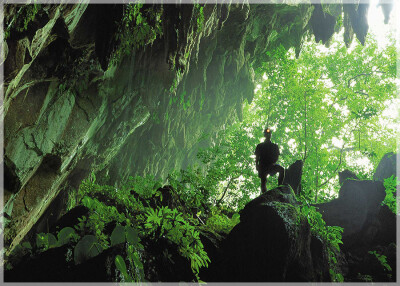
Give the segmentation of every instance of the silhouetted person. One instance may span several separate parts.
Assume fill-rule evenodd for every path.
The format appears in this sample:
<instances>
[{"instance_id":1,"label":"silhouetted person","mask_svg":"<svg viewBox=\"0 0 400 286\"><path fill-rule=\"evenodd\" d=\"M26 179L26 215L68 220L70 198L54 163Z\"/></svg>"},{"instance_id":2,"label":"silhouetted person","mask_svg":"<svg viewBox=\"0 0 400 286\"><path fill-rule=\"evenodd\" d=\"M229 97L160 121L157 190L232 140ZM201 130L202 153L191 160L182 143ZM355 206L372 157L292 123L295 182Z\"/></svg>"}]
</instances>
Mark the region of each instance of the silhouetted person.
<instances>
[{"instance_id":1,"label":"silhouetted person","mask_svg":"<svg viewBox=\"0 0 400 286\"><path fill-rule=\"evenodd\" d=\"M282 166L275 164L279 157L280 153L278 145L271 142L271 130L268 128L264 130L265 141L257 145L255 152L256 158L256 167L258 174L261 179L261 191L263 194L266 190L266 181L267 175L273 176L277 173L279 173L278 181L278 185L282 185L284 178L285 174L285 170Z\"/></svg>"}]
</instances>

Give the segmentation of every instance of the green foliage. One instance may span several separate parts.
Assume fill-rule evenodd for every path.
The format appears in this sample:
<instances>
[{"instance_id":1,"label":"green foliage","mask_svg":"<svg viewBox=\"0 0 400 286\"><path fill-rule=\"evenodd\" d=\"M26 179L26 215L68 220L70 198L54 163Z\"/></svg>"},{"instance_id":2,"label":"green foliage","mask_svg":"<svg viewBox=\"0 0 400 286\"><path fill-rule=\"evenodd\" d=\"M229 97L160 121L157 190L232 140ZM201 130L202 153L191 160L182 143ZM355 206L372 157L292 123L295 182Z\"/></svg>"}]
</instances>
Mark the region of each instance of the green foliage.
<instances>
[{"instance_id":1,"label":"green foliage","mask_svg":"<svg viewBox=\"0 0 400 286\"><path fill-rule=\"evenodd\" d=\"M113 246L124 242L125 240L125 230L123 226L119 225L117 225L113 231L110 237L111 242L111 246Z\"/></svg>"},{"instance_id":2,"label":"green foliage","mask_svg":"<svg viewBox=\"0 0 400 286\"><path fill-rule=\"evenodd\" d=\"M140 259L140 254L143 249L143 245L140 244L140 239L137 230L132 227L128 225L124 227L120 225L117 225L114 230L111 236L111 245L113 245L126 242L127 259L129 263L129 271L127 268L125 261L123 257L118 254L115 259L115 264L117 268L121 273L123 277L123 282L138 282L143 281L144 278L143 265Z\"/></svg>"},{"instance_id":3,"label":"green foliage","mask_svg":"<svg viewBox=\"0 0 400 286\"><path fill-rule=\"evenodd\" d=\"M24 257L24 255L28 254L32 256L45 251L52 248L60 247L67 244L75 244L79 239L79 237L74 230L70 227L65 227L58 232L57 237L51 233L40 233L36 234L36 240L33 247L29 241L23 242L15 247L10 257L12 262L8 261L6 266L8 269L12 269L12 265L20 259Z\"/></svg>"},{"instance_id":4,"label":"green foliage","mask_svg":"<svg viewBox=\"0 0 400 286\"><path fill-rule=\"evenodd\" d=\"M211 216L207 219L206 224L206 226L210 229L219 233L229 234L229 233L233 228L235 226L240 222L240 214L236 213L230 218L224 214L220 212L216 207L212 211Z\"/></svg>"},{"instance_id":5,"label":"green foliage","mask_svg":"<svg viewBox=\"0 0 400 286\"><path fill-rule=\"evenodd\" d=\"M250 104L244 104L243 113L243 122L239 128L246 131L249 137L261 138L263 129L268 125L273 131L272 141L278 143L281 153L278 163L286 167L298 159L304 159L302 187L305 195L310 202L323 202L332 199L338 192L338 172L346 168L354 172L361 178L369 178L380 159L385 153L394 151L396 147L395 131L390 124L383 123L384 111L390 104L395 104L395 64L394 41L385 49L379 49L375 40L368 37L364 46L356 43L351 53L340 40L333 39L329 50L315 43L305 42L298 58L292 49L288 50L283 46L278 46L267 53L269 61L264 63L256 70L257 86L254 99ZM247 156L251 156L255 146L248 150Z\"/></svg>"},{"instance_id":6,"label":"green foliage","mask_svg":"<svg viewBox=\"0 0 400 286\"><path fill-rule=\"evenodd\" d=\"M369 251L368 253L375 256L376 258L380 263L385 270L386 271L391 272L392 270L391 266L387 263L387 257L384 255L377 253L377 251Z\"/></svg>"},{"instance_id":7,"label":"green foliage","mask_svg":"<svg viewBox=\"0 0 400 286\"><path fill-rule=\"evenodd\" d=\"M162 35L162 27L161 23L162 7L161 5L153 5L150 9L146 9L142 3L129 3L124 6L123 16L119 26L119 30L116 36L116 40L120 42L114 55L117 60L121 59L123 56L128 55L133 51L153 43L156 39L158 37Z\"/></svg>"},{"instance_id":8,"label":"green foliage","mask_svg":"<svg viewBox=\"0 0 400 286\"><path fill-rule=\"evenodd\" d=\"M132 282L132 279L130 275L128 274L126 264L122 256L118 255L115 258L115 264L117 268L122 274L124 278L124 282Z\"/></svg>"},{"instance_id":9,"label":"green foliage","mask_svg":"<svg viewBox=\"0 0 400 286\"><path fill-rule=\"evenodd\" d=\"M41 8L41 4L26 4L28 5L23 5L18 8L16 13L7 27L5 27L4 36L5 40L9 38L13 31L15 31L19 33L21 33L27 30L28 26L35 18L37 14Z\"/></svg>"},{"instance_id":10,"label":"green foliage","mask_svg":"<svg viewBox=\"0 0 400 286\"><path fill-rule=\"evenodd\" d=\"M397 188L398 187L400 183L397 178L398 177L392 176L391 177L384 180L384 185L386 193L385 199L382 203L382 205L384 204L388 206L391 211L396 214L399 208L397 206L397 197L395 196Z\"/></svg>"},{"instance_id":11,"label":"green foliage","mask_svg":"<svg viewBox=\"0 0 400 286\"><path fill-rule=\"evenodd\" d=\"M144 177L139 176L131 177L130 177L127 185L135 191L136 193L145 198L148 198L155 194L156 190L161 187L161 183L160 181L155 179L153 175L148 175Z\"/></svg>"},{"instance_id":12,"label":"green foliage","mask_svg":"<svg viewBox=\"0 0 400 286\"><path fill-rule=\"evenodd\" d=\"M49 233L38 233L36 237L36 247L42 251L46 251L47 249L55 247L58 245L56 237L53 234Z\"/></svg>"},{"instance_id":13,"label":"green foliage","mask_svg":"<svg viewBox=\"0 0 400 286\"><path fill-rule=\"evenodd\" d=\"M178 197L184 202L187 209L196 209L204 212L208 205L209 193L208 185L203 176L202 170L196 167L191 167L186 170L176 171L173 172L168 175L167 179L170 185L174 188L176 192Z\"/></svg>"},{"instance_id":14,"label":"green foliage","mask_svg":"<svg viewBox=\"0 0 400 286\"><path fill-rule=\"evenodd\" d=\"M57 246L61 246L69 243L72 241L76 241L80 238L72 227L66 227L62 229L61 229L58 234L57 237L58 239Z\"/></svg>"},{"instance_id":15,"label":"green foliage","mask_svg":"<svg viewBox=\"0 0 400 286\"><path fill-rule=\"evenodd\" d=\"M204 6L203 6L199 4L194 4L194 9L195 13L197 16L196 20L197 22L197 28L200 32L203 28L204 22L205 21L204 14Z\"/></svg>"},{"instance_id":16,"label":"green foliage","mask_svg":"<svg viewBox=\"0 0 400 286\"><path fill-rule=\"evenodd\" d=\"M82 205L86 206L90 210L90 214L86 221L85 228L92 230L103 246L105 247L108 245L107 238L104 234L103 231L106 224L115 221L122 223L127 219L124 213L119 213L115 206L108 206L96 199L86 196L82 200Z\"/></svg>"},{"instance_id":17,"label":"green foliage","mask_svg":"<svg viewBox=\"0 0 400 286\"><path fill-rule=\"evenodd\" d=\"M373 280L372 276L368 275L363 275L360 273L357 274L357 279L358 279L364 282L373 282Z\"/></svg>"},{"instance_id":18,"label":"green foliage","mask_svg":"<svg viewBox=\"0 0 400 286\"><path fill-rule=\"evenodd\" d=\"M321 215L314 206L303 204L300 208L300 213L306 217L311 227L311 231L314 235L327 243L328 245L327 249L329 258L330 269L330 273L332 281L339 282L343 282L344 280L343 275L338 272L336 255L340 252L340 248L339 244L342 244L342 236L343 228L336 226L327 226Z\"/></svg>"},{"instance_id":19,"label":"green foliage","mask_svg":"<svg viewBox=\"0 0 400 286\"><path fill-rule=\"evenodd\" d=\"M103 249L94 235L85 235L77 244L74 249L74 261L76 265L81 263L91 258L96 256L101 253Z\"/></svg>"},{"instance_id":20,"label":"green foliage","mask_svg":"<svg viewBox=\"0 0 400 286\"><path fill-rule=\"evenodd\" d=\"M198 272L201 267L207 267L210 260L206 252L200 239L199 233L194 226L189 223L177 209L170 209L167 207L162 207L155 209L149 208L146 213L146 222L145 224L146 232L156 238L161 237L165 237L177 245L182 256L189 259L194 274L198 277Z\"/></svg>"},{"instance_id":21,"label":"green foliage","mask_svg":"<svg viewBox=\"0 0 400 286\"><path fill-rule=\"evenodd\" d=\"M197 156L202 165L205 189L209 191L210 200L217 205L223 204L227 207L233 209L240 209L254 196L258 193L259 179L254 171L255 162L251 157L255 149L255 146L259 143L252 134L249 134L249 127L240 123L235 123L217 135L224 140L219 145L206 149L200 150Z\"/></svg>"},{"instance_id":22,"label":"green foliage","mask_svg":"<svg viewBox=\"0 0 400 286\"><path fill-rule=\"evenodd\" d=\"M201 242L197 228L198 220L191 217L191 213L184 213L190 204L186 205L179 210L166 207L159 207L153 208L143 205L143 200L151 200L161 202L163 199L160 192L155 191L162 185L151 176L143 177L138 176L129 178L125 186L118 189L112 186L100 185L96 183L96 178L93 173L89 178L83 181L78 192L81 204L89 208L89 215L80 219L80 223L75 227L81 235L91 233L96 239L96 243L103 249L120 243L127 242L127 257L123 259L119 258L115 260L116 266L120 271L124 281L140 281L144 278L142 262L140 260L140 253L144 247L140 245L140 236L149 237L153 239L165 238L177 245L180 254L190 261L193 272L197 275L201 267L207 267L209 260ZM118 223L109 237L104 234L105 225L114 221ZM132 228L133 224L137 225L137 230ZM198 200L192 204L200 204L200 200ZM129 261L129 266L124 262ZM185 184L178 180L179 184Z\"/></svg>"}]
</instances>

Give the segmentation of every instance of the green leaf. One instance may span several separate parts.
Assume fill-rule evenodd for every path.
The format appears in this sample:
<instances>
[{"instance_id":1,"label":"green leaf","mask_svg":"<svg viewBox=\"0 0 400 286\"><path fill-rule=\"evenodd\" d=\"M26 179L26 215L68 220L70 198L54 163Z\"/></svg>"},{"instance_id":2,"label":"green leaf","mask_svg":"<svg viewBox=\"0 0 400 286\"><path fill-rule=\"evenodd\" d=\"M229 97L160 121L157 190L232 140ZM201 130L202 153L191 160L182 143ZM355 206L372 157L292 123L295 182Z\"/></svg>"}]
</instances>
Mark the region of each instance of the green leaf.
<instances>
[{"instance_id":1,"label":"green leaf","mask_svg":"<svg viewBox=\"0 0 400 286\"><path fill-rule=\"evenodd\" d=\"M124 276L125 282L131 282L132 280L132 278L128 275L127 270L126 264L122 256L118 255L115 258L115 264L117 268L122 274Z\"/></svg>"},{"instance_id":2,"label":"green leaf","mask_svg":"<svg viewBox=\"0 0 400 286\"><path fill-rule=\"evenodd\" d=\"M128 226L125 227L126 237L127 242L135 246L139 243L140 240L138 235L138 231L130 226L126 225Z\"/></svg>"},{"instance_id":3,"label":"green leaf","mask_svg":"<svg viewBox=\"0 0 400 286\"><path fill-rule=\"evenodd\" d=\"M30 243L31 242L24 242L23 244L22 242L22 247L29 249L32 249L32 247Z\"/></svg>"},{"instance_id":4,"label":"green leaf","mask_svg":"<svg viewBox=\"0 0 400 286\"><path fill-rule=\"evenodd\" d=\"M74 250L74 260L76 265L81 263L91 258L96 256L101 253L102 250L100 245L98 243L97 238L93 235L86 235L78 242Z\"/></svg>"},{"instance_id":5,"label":"green leaf","mask_svg":"<svg viewBox=\"0 0 400 286\"><path fill-rule=\"evenodd\" d=\"M75 230L71 227L66 227L61 230L60 231L57 236L58 238L58 246L61 246L69 243L71 240L76 234Z\"/></svg>"},{"instance_id":6,"label":"green leaf","mask_svg":"<svg viewBox=\"0 0 400 286\"><path fill-rule=\"evenodd\" d=\"M39 233L41 234L37 234L36 243L37 247L46 250L49 248L51 248L57 246L57 240L55 236L53 234L49 233Z\"/></svg>"},{"instance_id":7,"label":"green leaf","mask_svg":"<svg viewBox=\"0 0 400 286\"><path fill-rule=\"evenodd\" d=\"M117 225L114 229L111 235L111 246L112 246L125 242L125 234L124 227L120 225Z\"/></svg>"},{"instance_id":8,"label":"green leaf","mask_svg":"<svg viewBox=\"0 0 400 286\"><path fill-rule=\"evenodd\" d=\"M137 252L134 252L131 256L132 259L136 267L141 268L143 268L143 264L141 262L139 258L139 256Z\"/></svg>"},{"instance_id":9,"label":"green leaf","mask_svg":"<svg viewBox=\"0 0 400 286\"><path fill-rule=\"evenodd\" d=\"M48 242L49 248L56 247L57 245L57 240L55 236L53 234L49 233L47 235L48 238Z\"/></svg>"}]
</instances>

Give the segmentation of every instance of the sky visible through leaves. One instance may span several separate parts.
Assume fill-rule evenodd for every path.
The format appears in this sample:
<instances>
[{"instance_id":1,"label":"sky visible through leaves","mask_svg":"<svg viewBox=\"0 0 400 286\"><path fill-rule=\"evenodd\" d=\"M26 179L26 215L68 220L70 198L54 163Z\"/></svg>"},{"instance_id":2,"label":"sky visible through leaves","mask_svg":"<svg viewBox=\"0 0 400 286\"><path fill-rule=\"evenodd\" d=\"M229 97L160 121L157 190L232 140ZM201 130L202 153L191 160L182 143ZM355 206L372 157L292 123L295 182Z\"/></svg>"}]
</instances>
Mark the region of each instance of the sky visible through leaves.
<instances>
[{"instance_id":1,"label":"sky visible through leaves","mask_svg":"<svg viewBox=\"0 0 400 286\"><path fill-rule=\"evenodd\" d=\"M313 90L317 84L320 92L328 92L322 100L326 105L319 108L331 105L333 112L348 122L342 126L341 133L331 133L331 141L312 144L300 152L303 139L286 137L286 144L289 150L283 150L280 161L287 168L290 163L287 159L301 156L302 151L310 162L309 166L318 170L309 170L303 175L310 176L309 180L315 181L314 192L320 192L318 180L326 181L322 191L326 199L337 195L338 187L338 176L333 175L348 167L363 179L370 179L382 155L377 149L395 151L393 142L396 138L400 100L396 95L399 85L399 79L393 76L393 70L390 76L384 72L381 77L377 75L380 71L379 62L375 63L374 53L382 52L386 55L390 54L389 50L393 48L394 39L398 39L399 31L395 29L399 22L398 11L399 5L394 5L389 23L384 25L384 18L381 7L377 7L377 0L371 0L368 18L369 28L366 45L376 46L376 50L363 49L366 54L370 53L365 62L371 61L375 65L369 72L376 74L375 81L366 86L361 86L357 78L353 80L348 80L354 73L346 74L345 68L341 76L339 69L337 77L343 76L347 81L342 80L342 87L348 81L347 89L353 89L356 95L364 95L359 97L354 96L354 100L348 99L353 94L343 95L344 90L337 90L340 80L335 82L334 76L329 76L325 81L321 80L311 83ZM283 118L296 118L296 115L273 115L274 111L266 110L259 106L260 102L266 106L265 100L273 101L275 94L265 86L271 86L273 82L271 75L263 74L263 82L257 84L255 91L256 97L246 110L253 114L270 112L270 118L261 116L260 121L272 121L269 125L274 131L285 126L284 132L293 134L295 128L303 130L308 128L309 122L301 123L297 126L288 124L282 124ZM305 48L313 49L317 58L323 54L332 55L343 48L343 30L334 36L330 47L310 42L304 44ZM339 163L332 160L320 160L317 148L315 156L308 149L312 147L328 150L327 154L320 156L337 156L338 149L344 151L340 159L339 168L334 168ZM355 38L347 50L347 54L360 53L361 49L358 41ZM316 132L308 140L315 140L322 137L325 132L322 128L311 128L308 132ZM362 125L357 127L359 134L364 134L366 143L362 143L362 139L358 138L358 152L357 147L357 136L354 131L357 124ZM286 97L288 93L299 93L288 85L283 88ZM365 101L365 109L356 110L357 100ZM306 118L318 120L318 114L307 114L307 108L304 112ZM359 121L345 119L353 116L358 111ZM374 91L365 89L375 84L381 86ZM275 140L285 140L281 133L276 135ZM345 105L336 99L341 95L346 101ZM291 104L302 104L291 99L285 99ZM290 112L290 108L284 107L281 113ZM256 135L261 143L264 139L261 135ZM399 44L397 40L395 47L399 52ZM369 118L378 115L374 122ZM308 188L313 188L313 183L309 182ZM357 60L357 56L349 56L349 58ZM296 120L301 122L300 112ZM285 157L285 151L291 154ZM359 68L358 73L365 72ZM310 109L312 104L312 98L310 98ZM364 128L370 129L366 131L360 131ZM293 52L290 58L295 59ZM372 103L374 97L378 101ZM389 89L389 82L393 83ZM273 117L280 116L280 120ZM375 143L368 144L368 140ZM278 68L275 73L280 73ZM300 70L297 75L302 75ZM250 131L248 136L253 136ZM330 59L336 59L333 55ZM280 104L286 104L283 100ZM317 102L313 106L318 107ZM322 166L325 162L328 166ZM281 67L286 69L287 65ZM319 86L323 82L323 87ZM323 169L327 167L328 171Z\"/></svg>"}]
</instances>

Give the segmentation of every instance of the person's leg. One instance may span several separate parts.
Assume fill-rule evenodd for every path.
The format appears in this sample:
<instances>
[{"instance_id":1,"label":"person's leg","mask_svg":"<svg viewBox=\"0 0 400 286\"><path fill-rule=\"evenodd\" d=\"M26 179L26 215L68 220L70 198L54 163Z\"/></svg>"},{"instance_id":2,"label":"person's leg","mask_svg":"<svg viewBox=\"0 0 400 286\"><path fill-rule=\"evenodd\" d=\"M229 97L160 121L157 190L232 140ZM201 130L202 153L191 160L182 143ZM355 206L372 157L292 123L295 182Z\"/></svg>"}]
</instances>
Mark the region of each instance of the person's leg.
<instances>
[{"instance_id":1,"label":"person's leg","mask_svg":"<svg viewBox=\"0 0 400 286\"><path fill-rule=\"evenodd\" d=\"M264 174L260 173L259 172L259 176L261 180L261 193L267 192L266 191L266 178L267 174L265 172Z\"/></svg>"},{"instance_id":2,"label":"person's leg","mask_svg":"<svg viewBox=\"0 0 400 286\"><path fill-rule=\"evenodd\" d=\"M275 164L272 168L272 169L274 172L278 172L279 173L278 180L278 185L282 185L284 180L285 174L285 170L282 166Z\"/></svg>"}]
</instances>

